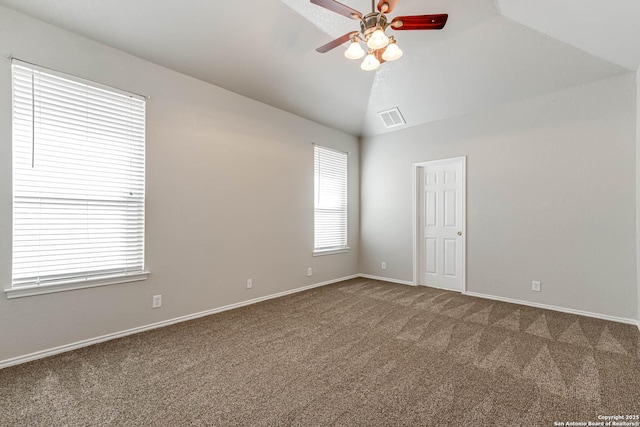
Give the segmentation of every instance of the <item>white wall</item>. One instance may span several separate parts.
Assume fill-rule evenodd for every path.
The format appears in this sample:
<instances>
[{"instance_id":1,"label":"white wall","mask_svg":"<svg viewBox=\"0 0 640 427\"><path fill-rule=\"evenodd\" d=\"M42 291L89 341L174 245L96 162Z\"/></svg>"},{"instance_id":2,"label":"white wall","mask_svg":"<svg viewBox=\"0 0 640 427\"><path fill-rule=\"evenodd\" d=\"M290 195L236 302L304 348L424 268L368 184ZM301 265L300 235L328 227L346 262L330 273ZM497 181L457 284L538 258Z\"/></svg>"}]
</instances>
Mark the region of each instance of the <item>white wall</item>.
<instances>
[{"instance_id":1,"label":"white wall","mask_svg":"<svg viewBox=\"0 0 640 427\"><path fill-rule=\"evenodd\" d=\"M358 273L359 144L358 139L139 59L0 7L0 147L0 289L11 287L11 93L10 62L3 57L9 53L18 58L83 78L153 97L147 107L147 185L146 262L151 275L148 281L9 300L0 292L0 361L107 334ZM350 185L349 238L351 253L312 258L313 234L313 141L349 152ZM163 307L152 311L150 302L154 294L163 294ZM254 278L254 289L246 290L246 278ZM313 267L314 275L307 279L307 267Z\"/></svg>"},{"instance_id":2,"label":"white wall","mask_svg":"<svg viewBox=\"0 0 640 427\"><path fill-rule=\"evenodd\" d=\"M487 111L364 139L361 145L361 270L365 273L413 282L412 246L412 163L467 155L467 291L632 319L636 319L635 192L635 76L629 74L517 102ZM531 280L542 281L542 293L530 292ZM380 271L380 261L387 261L387 271Z\"/></svg>"},{"instance_id":3,"label":"white wall","mask_svg":"<svg viewBox=\"0 0 640 427\"><path fill-rule=\"evenodd\" d=\"M638 326L640 329L640 68L638 68L636 76L636 145L636 215L637 219L636 224L636 235L637 239L636 243L637 259L638 281L638 288L637 292L638 296L638 303L637 312Z\"/></svg>"}]
</instances>

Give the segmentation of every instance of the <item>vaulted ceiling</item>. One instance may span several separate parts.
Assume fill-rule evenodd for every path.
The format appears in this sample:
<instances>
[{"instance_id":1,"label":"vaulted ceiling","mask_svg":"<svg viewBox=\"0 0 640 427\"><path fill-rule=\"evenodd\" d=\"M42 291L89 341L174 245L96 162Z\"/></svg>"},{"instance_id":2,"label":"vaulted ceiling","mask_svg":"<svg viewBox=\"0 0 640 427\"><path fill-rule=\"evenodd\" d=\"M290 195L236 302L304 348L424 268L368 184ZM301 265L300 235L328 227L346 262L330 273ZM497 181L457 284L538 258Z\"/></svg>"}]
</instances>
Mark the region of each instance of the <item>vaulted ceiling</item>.
<instances>
[{"instance_id":1,"label":"vaulted ceiling","mask_svg":"<svg viewBox=\"0 0 640 427\"><path fill-rule=\"evenodd\" d=\"M377 112L398 106L410 127L426 123L637 70L640 62L640 1L629 0L402 0L391 15L449 13L449 21L443 31L415 31L394 33L405 54L399 61L384 64L375 72L361 71L358 61L350 61L343 56L344 48L337 48L325 54L314 52L316 48L345 33L358 28L357 22L310 4L308 0L248 0L222 1L200 0L113 0L102 2L67 0L0 0L0 4L156 63L309 119L355 135L369 135L387 132ZM372 8L370 0L342 0L344 4L366 13Z\"/></svg>"}]
</instances>

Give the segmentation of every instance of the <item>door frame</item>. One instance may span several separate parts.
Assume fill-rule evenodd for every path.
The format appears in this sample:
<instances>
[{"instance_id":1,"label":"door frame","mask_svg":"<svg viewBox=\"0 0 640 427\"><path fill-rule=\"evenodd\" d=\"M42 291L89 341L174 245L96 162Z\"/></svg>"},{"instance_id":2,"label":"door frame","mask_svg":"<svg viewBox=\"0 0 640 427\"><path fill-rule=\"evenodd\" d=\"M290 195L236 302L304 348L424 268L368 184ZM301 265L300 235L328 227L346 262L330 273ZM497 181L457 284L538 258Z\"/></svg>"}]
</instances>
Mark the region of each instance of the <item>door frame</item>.
<instances>
[{"instance_id":1,"label":"door frame","mask_svg":"<svg viewBox=\"0 0 640 427\"><path fill-rule=\"evenodd\" d=\"M413 172L413 265L413 281L415 286L427 286L422 283L422 260L423 258L421 242L421 212L423 208L423 200L424 189L423 180L424 174L420 173L425 167L438 165L452 161L460 161L462 165L462 261L462 294L466 294L466 238L467 232L466 209L466 175L467 164L466 166L467 155L463 156L426 161L414 163L412 168Z\"/></svg>"}]
</instances>

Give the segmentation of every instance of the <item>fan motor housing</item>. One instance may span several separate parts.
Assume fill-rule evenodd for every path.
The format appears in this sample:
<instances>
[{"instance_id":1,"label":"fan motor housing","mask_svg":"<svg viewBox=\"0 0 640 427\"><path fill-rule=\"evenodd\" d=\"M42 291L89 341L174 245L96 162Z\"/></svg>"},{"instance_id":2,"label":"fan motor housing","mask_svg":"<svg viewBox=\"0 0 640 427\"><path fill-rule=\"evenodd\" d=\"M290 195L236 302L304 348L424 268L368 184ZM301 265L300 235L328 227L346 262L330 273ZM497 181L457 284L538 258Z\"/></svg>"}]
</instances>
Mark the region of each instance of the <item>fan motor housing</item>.
<instances>
[{"instance_id":1,"label":"fan motor housing","mask_svg":"<svg viewBox=\"0 0 640 427\"><path fill-rule=\"evenodd\" d=\"M387 26L387 20L386 15L376 12L365 15L360 22L361 31L364 36L365 40L368 40L370 36L378 27L384 31Z\"/></svg>"}]
</instances>

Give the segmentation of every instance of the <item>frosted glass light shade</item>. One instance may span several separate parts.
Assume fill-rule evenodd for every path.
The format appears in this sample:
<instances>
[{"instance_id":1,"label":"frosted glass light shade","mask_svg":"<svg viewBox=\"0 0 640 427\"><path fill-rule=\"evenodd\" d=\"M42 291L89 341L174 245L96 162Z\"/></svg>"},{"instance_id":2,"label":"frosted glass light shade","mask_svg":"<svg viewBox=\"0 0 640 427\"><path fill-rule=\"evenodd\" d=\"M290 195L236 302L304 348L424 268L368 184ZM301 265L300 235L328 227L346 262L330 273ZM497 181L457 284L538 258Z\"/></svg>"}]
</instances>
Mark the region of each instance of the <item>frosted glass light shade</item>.
<instances>
[{"instance_id":1,"label":"frosted glass light shade","mask_svg":"<svg viewBox=\"0 0 640 427\"><path fill-rule=\"evenodd\" d=\"M361 69L365 70L366 71L370 71L374 70L378 68L380 64L379 60L372 54L370 52L365 58L362 64L361 65Z\"/></svg>"},{"instance_id":2,"label":"frosted glass light shade","mask_svg":"<svg viewBox=\"0 0 640 427\"><path fill-rule=\"evenodd\" d=\"M390 44L387 47L385 51L382 56L382 58L386 61L393 61L398 59L403 55L403 51L397 46L396 42L392 40Z\"/></svg>"},{"instance_id":3,"label":"frosted glass light shade","mask_svg":"<svg viewBox=\"0 0 640 427\"><path fill-rule=\"evenodd\" d=\"M354 40L349 46L347 50L345 52L345 57L349 59L358 59L362 58L365 54L364 50L362 48L358 42Z\"/></svg>"},{"instance_id":4,"label":"frosted glass light shade","mask_svg":"<svg viewBox=\"0 0 640 427\"><path fill-rule=\"evenodd\" d=\"M389 44L389 39L379 27L369 38L367 42L367 46L371 49L381 49L385 47Z\"/></svg>"}]
</instances>

